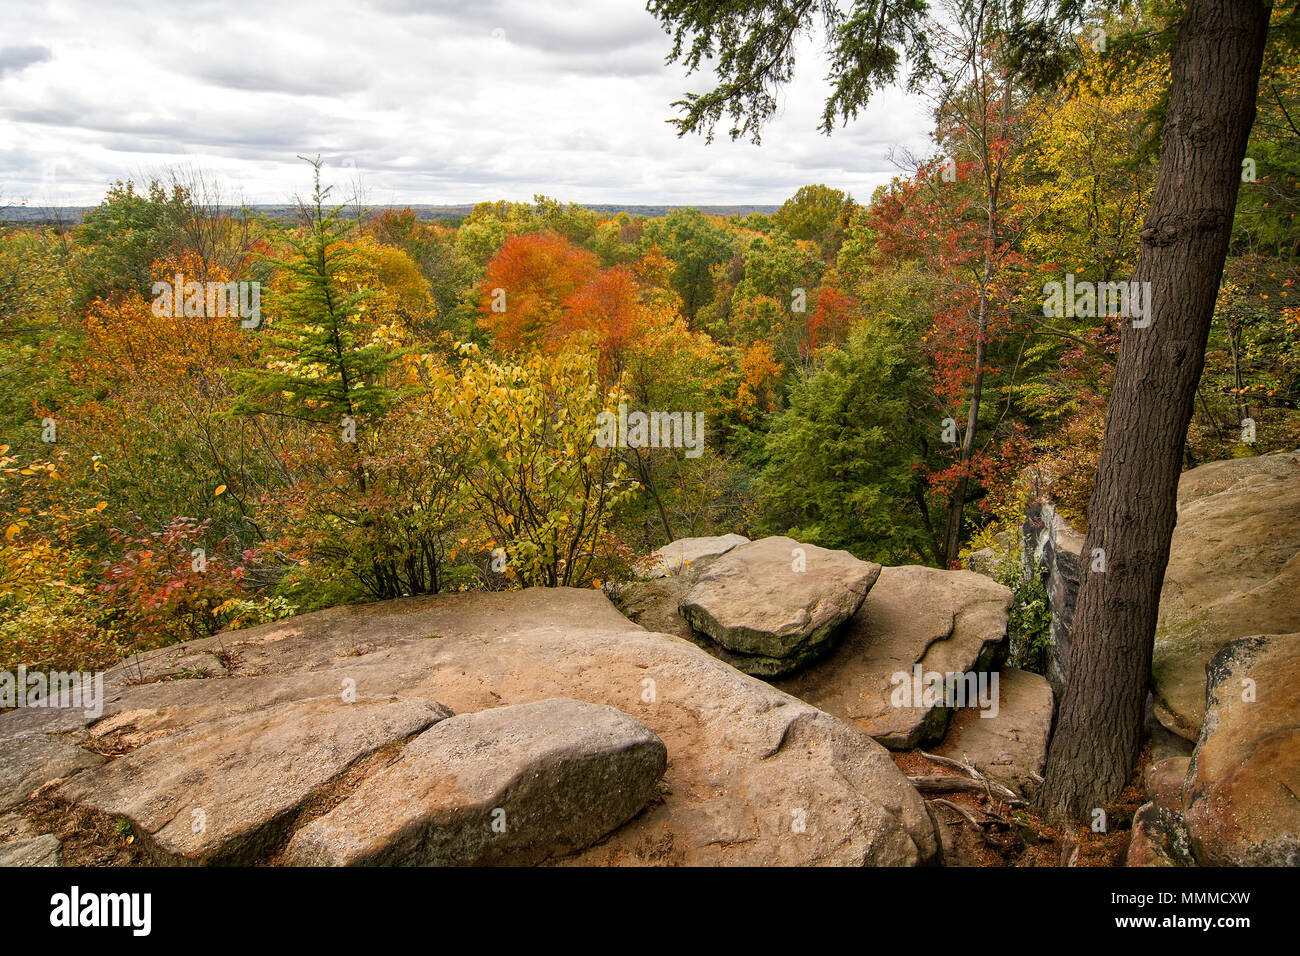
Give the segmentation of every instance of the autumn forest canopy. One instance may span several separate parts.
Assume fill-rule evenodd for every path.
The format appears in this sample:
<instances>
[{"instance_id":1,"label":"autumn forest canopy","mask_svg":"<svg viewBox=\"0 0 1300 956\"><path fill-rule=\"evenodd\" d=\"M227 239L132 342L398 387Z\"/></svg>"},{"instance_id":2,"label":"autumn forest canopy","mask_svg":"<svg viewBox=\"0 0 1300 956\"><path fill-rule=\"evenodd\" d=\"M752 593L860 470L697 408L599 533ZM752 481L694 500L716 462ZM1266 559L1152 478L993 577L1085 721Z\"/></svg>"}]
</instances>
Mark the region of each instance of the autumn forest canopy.
<instances>
[{"instance_id":1,"label":"autumn forest canopy","mask_svg":"<svg viewBox=\"0 0 1300 956\"><path fill-rule=\"evenodd\" d=\"M7 224L0 233L0 667L99 667L142 649L342 603L454 590L553 586L594 587L626 573L632 559L681 536L782 534L878 562L952 567L1003 531L1017 534L1029 485L1049 484L1062 513L1083 530L1123 323L1141 320L1113 291L1132 274L1155 181L1169 53L1133 59L1097 38L1154 28L1137 14L1073 36L1069 68L1048 84L1019 82L999 66L996 38L937 34L932 55L967 64L960 81L934 100L932 153L898 158L898 175L870 196L851 196L827 183L802 187L774 213L726 217L680 208L658 217L600 213L558 200L480 202L463 220L421 221L408 209L368 209L349 204L329 165L305 162L298 220L275 222L225 208L202 176L189 172L116 183L79 225ZM1268 49L1184 464L1265 453L1300 445L1300 53L1282 31ZM692 449L686 432L702 416L702 443ZM635 430L657 414L655 440Z\"/></svg>"}]
</instances>

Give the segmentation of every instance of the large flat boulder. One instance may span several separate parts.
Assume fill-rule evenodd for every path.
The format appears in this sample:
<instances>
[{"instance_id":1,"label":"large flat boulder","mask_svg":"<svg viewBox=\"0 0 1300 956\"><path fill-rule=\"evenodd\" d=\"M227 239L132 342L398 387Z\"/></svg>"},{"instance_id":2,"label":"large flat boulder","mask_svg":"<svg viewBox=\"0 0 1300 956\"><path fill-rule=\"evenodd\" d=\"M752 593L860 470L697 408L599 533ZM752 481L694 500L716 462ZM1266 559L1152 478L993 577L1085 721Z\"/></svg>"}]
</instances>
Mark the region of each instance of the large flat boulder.
<instances>
[{"instance_id":1,"label":"large flat boulder","mask_svg":"<svg viewBox=\"0 0 1300 956\"><path fill-rule=\"evenodd\" d=\"M448 716L447 710L429 701L384 697L361 697L350 703L337 696L275 704L196 725L151 742L96 769L76 776L58 790L61 799L129 820L159 863L247 864L253 862L273 846L304 802L358 759L413 734Z\"/></svg>"},{"instance_id":2,"label":"large flat boulder","mask_svg":"<svg viewBox=\"0 0 1300 956\"><path fill-rule=\"evenodd\" d=\"M1011 789L1024 793L1033 793L1045 767L1054 713L1054 696L1050 683L1041 675L1014 668L1007 668L998 675L998 708L985 710L966 708L955 713L943 741L933 750L937 754L968 762L987 777Z\"/></svg>"},{"instance_id":3,"label":"large flat boulder","mask_svg":"<svg viewBox=\"0 0 1300 956\"><path fill-rule=\"evenodd\" d=\"M0 734L0 810L4 810L24 802L47 783L65 778L102 763L103 757L78 745L76 741L35 732L21 732L6 736Z\"/></svg>"},{"instance_id":4,"label":"large flat boulder","mask_svg":"<svg viewBox=\"0 0 1300 956\"><path fill-rule=\"evenodd\" d=\"M880 565L857 559L845 551L832 551L777 535L736 547L714 560L699 577L679 608L690 626L729 653L726 659L745 672L769 677L792 672L828 650L836 637L836 629L857 611L880 573Z\"/></svg>"},{"instance_id":5,"label":"large flat boulder","mask_svg":"<svg viewBox=\"0 0 1300 956\"><path fill-rule=\"evenodd\" d=\"M531 863L588 846L630 819L651 800L668 761L665 746L646 725L611 707L559 698L449 718L418 735L403 751L397 761L366 780L339 805L297 832L286 851L285 862L301 865L482 865L496 862Z\"/></svg>"},{"instance_id":6,"label":"large flat boulder","mask_svg":"<svg viewBox=\"0 0 1300 956\"><path fill-rule=\"evenodd\" d=\"M0 867L56 867L62 864L62 842L52 834L42 834L1 844L0 845Z\"/></svg>"},{"instance_id":7,"label":"large flat boulder","mask_svg":"<svg viewBox=\"0 0 1300 956\"><path fill-rule=\"evenodd\" d=\"M1209 667L1206 716L1183 788L1183 821L1194 857L1202 865L1300 866L1300 689L1300 633L1249 637L1224 646L1213 658Z\"/></svg>"},{"instance_id":8,"label":"large flat boulder","mask_svg":"<svg viewBox=\"0 0 1300 956\"><path fill-rule=\"evenodd\" d=\"M635 572L639 578L652 579L677 574L704 559L720 556L737 547L749 543L750 539L737 533L718 536L696 537L678 539L650 553L637 564Z\"/></svg>"},{"instance_id":9,"label":"large flat boulder","mask_svg":"<svg viewBox=\"0 0 1300 956\"><path fill-rule=\"evenodd\" d=\"M946 571L922 566L884 567L870 593L846 627L844 637L833 652L798 675L777 682L777 687L859 727L893 751L910 749L942 738L952 709L923 699L894 703L897 674L912 675L918 663L924 673L963 674L988 670L1005 638L1011 592L1007 587L972 571Z\"/></svg>"},{"instance_id":10,"label":"large flat boulder","mask_svg":"<svg viewBox=\"0 0 1300 956\"><path fill-rule=\"evenodd\" d=\"M936 862L939 845L923 801L885 751L861 730L728 666L686 640L648 631L628 622L600 592L586 588L435 595L322 611L191 642L184 652L219 654L230 675L133 683L117 674L107 681L102 719L64 714L58 720L73 738L126 754L70 780L60 792L66 799L138 820L140 830L171 848L160 860L210 859L219 845L218 859L269 859L319 808L334 805L348 787L380 771L360 757L390 743L373 761L400 759L403 738L428 726L433 700L458 716L562 697L615 708L646 724L668 749L663 793L640 813L594 845L562 858L562 863L717 865L912 865ZM315 719L290 721L293 708L327 696L336 701L342 687L354 690L358 701L336 709L359 720L361 701L396 698L427 709L408 733L405 723L348 730L348 721L330 725L325 710ZM206 808L207 834L188 835L197 808ZM226 784L210 766L223 759L239 769ZM288 772L296 784L274 781L260 797L253 784ZM264 720L271 735L239 731ZM12 731L8 714L0 716L0 736ZM91 772L105 775L82 786L79 778ZM340 739L325 747L326 731ZM147 676L154 654L142 660Z\"/></svg>"},{"instance_id":11,"label":"large flat boulder","mask_svg":"<svg viewBox=\"0 0 1300 956\"><path fill-rule=\"evenodd\" d=\"M1263 633L1284 634L1300 631L1300 492L1300 452L1282 452L1263 456L1213 462L1185 472L1179 482L1178 515L1161 597L1152 669L1156 714L1166 727L1192 741L1198 739L1205 711L1206 667L1219 648L1235 639Z\"/></svg>"}]
</instances>

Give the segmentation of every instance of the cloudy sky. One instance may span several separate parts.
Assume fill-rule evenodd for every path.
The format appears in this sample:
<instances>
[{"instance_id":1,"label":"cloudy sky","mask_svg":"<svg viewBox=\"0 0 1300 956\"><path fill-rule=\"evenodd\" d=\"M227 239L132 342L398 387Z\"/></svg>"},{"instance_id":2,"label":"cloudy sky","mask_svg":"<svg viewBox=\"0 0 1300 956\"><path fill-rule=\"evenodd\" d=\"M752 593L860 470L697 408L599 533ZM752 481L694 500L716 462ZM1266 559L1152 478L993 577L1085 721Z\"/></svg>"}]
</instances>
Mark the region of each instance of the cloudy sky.
<instances>
[{"instance_id":1,"label":"cloudy sky","mask_svg":"<svg viewBox=\"0 0 1300 956\"><path fill-rule=\"evenodd\" d=\"M371 204L464 203L497 198L527 200L540 193L571 202L777 204L805 183L828 183L863 199L894 174L890 147L926 149L928 124L924 102L896 91L882 94L865 115L828 138L815 130L826 91L818 40L808 39L796 81L783 93L781 114L764 133L763 146L675 135L672 102L688 89L703 89L708 79L664 63L670 40L640 0L215 0L59 0L9 5L0 39L0 200L41 205L94 204L112 181L182 166L213 172L246 202L282 203L307 187L308 171L295 155L322 155L337 182L349 182L354 165Z\"/></svg>"}]
</instances>

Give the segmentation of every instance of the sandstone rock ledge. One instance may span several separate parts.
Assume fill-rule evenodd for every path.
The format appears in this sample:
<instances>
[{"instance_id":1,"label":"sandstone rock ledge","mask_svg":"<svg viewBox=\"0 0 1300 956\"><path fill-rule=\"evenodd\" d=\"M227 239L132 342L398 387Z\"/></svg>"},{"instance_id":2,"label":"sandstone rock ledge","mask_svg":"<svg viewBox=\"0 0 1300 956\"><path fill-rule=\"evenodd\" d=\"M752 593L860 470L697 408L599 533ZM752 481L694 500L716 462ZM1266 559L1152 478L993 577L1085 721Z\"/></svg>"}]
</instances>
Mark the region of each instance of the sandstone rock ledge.
<instances>
[{"instance_id":1,"label":"sandstone rock ledge","mask_svg":"<svg viewBox=\"0 0 1300 956\"><path fill-rule=\"evenodd\" d=\"M335 608L153 652L109 672L101 718L66 708L19 710L0 716L0 752L19 734L66 734L65 741L117 754L99 766L79 768L58 750L61 799L129 819L161 862L215 863L307 858L309 845L331 862L513 861L511 852L493 858L469 814L490 826L498 805L505 807L505 838L519 838L520 859L576 864L795 865L917 865L937 862L937 838L923 801L883 748L860 730L719 661L688 641L631 625L598 591L536 588L517 592L452 594ZM614 734L612 749L596 745L600 720L564 717L567 744L552 753L527 731L527 712L493 713L557 698L622 712L630 719ZM418 800L385 789L385 781L406 782L412 768L447 768L455 763L467 772ZM205 652L221 656L229 676L148 681L171 661ZM431 855L428 832L446 810L453 785L468 816L457 824L474 839L448 841ZM628 755L626 794L592 794L608 767L580 767L587 746L598 763ZM554 803L513 773L525 765L573 784ZM359 828L355 799L388 808L371 829ZM49 778L24 762L0 788ZM568 828L555 820L577 798L587 818ZM667 751L662 779L645 784L656 772L654 737ZM470 759L474 736L491 745Z\"/></svg>"},{"instance_id":2,"label":"sandstone rock ledge","mask_svg":"<svg viewBox=\"0 0 1300 956\"><path fill-rule=\"evenodd\" d=\"M910 675L918 664L925 673L958 674L989 672L1004 641L1011 594L1007 587L971 571L947 571L920 566L885 567L861 608L846 625L843 638L832 654L800 673L777 683L783 690L859 726L890 750L906 750L943 739L952 709L912 700L907 706L895 706L892 697L896 674Z\"/></svg>"},{"instance_id":3,"label":"sandstone rock ledge","mask_svg":"<svg viewBox=\"0 0 1300 956\"><path fill-rule=\"evenodd\" d=\"M848 553L802 544L788 537L774 536L741 545L718 557L702 571L680 605L681 614L690 626L722 648L722 658L749 674L770 677L790 673L823 655L838 638L837 629L857 611L880 574L880 565L859 560Z\"/></svg>"},{"instance_id":4,"label":"sandstone rock ledge","mask_svg":"<svg viewBox=\"0 0 1300 956\"><path fill-rule=\"evenodd\" d=\"M1300 631L1300 456L1300 452L1284 452L1255 457L1212 462L1183 473L1179 483L1177 520L1161 597L1152 671L1157 716L1168 729L1194 742L1199 736L1206 706L1206 668L1220 647L1233 640L1259 634L1285 634Z\"/></svg>"}]
</instances>

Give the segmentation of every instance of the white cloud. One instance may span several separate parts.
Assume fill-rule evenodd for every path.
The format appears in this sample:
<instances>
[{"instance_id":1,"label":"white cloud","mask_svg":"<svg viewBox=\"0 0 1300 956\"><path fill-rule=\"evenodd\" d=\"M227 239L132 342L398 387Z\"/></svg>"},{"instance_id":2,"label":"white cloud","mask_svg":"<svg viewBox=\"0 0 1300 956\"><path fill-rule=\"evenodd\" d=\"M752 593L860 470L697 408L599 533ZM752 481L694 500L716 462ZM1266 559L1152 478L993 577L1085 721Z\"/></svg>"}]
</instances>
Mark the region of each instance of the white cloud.
<instances>
[{"instance_id":1,"label":"white cloud","mask_svg":"<svg viewBox=\"0 0 1300 956\"><path fill-rule=\"evenodd\" d=\"M0 144L0 192L42 204L96 203L113 180L185 164L217 173L254 202L282 202L304 189L308 173L295 156L321 154L334 166L355 163L374 203L462 203L494 198L526 200L538 192L576 202L776 204L808 182L825 182L864 198L896 172L886 157L894 145L925 150L929 124L921 101L897 91L883 92L857 122L827 138L816 131L826 91L818 46L807 42L795 82L781 94L782 111L764 133L763 145L675 136L672 101L709 81L663 63L670 40L637 0L375 0L367 8L345 0L305 0L234 8L223 1L131 0L110 6L91 0L72 0L43 8L19 8L10 14L0 58Z\"/></svg>"}]
</instances>

